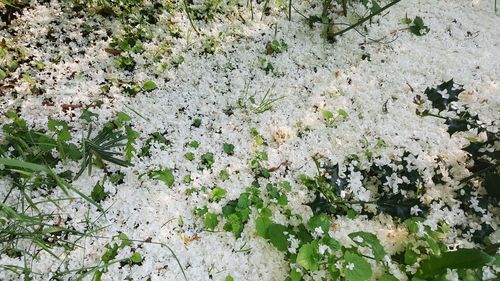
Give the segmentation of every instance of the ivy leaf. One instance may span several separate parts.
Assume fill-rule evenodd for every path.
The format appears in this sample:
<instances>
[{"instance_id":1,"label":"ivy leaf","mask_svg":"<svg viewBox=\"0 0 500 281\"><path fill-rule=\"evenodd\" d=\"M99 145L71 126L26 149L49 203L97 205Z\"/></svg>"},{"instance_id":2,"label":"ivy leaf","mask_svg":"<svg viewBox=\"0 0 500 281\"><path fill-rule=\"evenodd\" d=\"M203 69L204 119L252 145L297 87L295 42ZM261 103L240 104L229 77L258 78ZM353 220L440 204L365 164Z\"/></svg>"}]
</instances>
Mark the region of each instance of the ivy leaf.
<instances>
[{"instance_id":1,"label":"ivy leaf","mask_svg":"<svg viewBox=\"0 0 500 281\"><path fill-rule=\"evenodd\" d=\"M143 259L140 253L136 252L134 252L130 257L129 259L132 264L140 264L143 260Z\"/></svg>"},{"instance_id":2,"label":"ivy leaf","mask_svg":"<svg viewBox=\"0 0 500 281\"><path fill-rule=\"evenodd\" d=\"M359 231L359 232L350 233L348 236L357 244L363 246L367 246L371 248L374 256L377 261L382 261L386 254L386 253L384 249L376 235L373 234L368 232ZM363 241L359 241L359 236L362 240Z\"/></svg>"},{"instance_id":3,"label":"ivy leaf","mask_svg":"<svg viewBox=\"0 0 500 281\"><path fill-rule=\"evenodd\" d=\"M235 154L234 153L234 150L235 146L233 144L225 143L223 145L223 150L226 154L231 155Z\"/></svg>"},{"instance_id":4,"label":"ivy leaf","mask_svg":"<svg viewBox=\"0 0 500 281\"><path fill-rule=\"evenodd\" d=\"M162 181L169 187L173 186L174 182L175 182L175 178L173 174L172 170L168 169L159 169L161 170L154 171L150 173L150 177Z\"/></svg>"},{"instance_id":5,"label":"ivy leaf","mask_svg":"<svg viewBox=\"0 0 500 281\"><path fill-rule=\"evenodd\" d=\"M430 278L438 274L445 273L447 268L454 269L473 269L480 268L495 259L493 257L478 249L460 249L455 251L446 252L439 256L433 256L421 262L419 271L417 272L417 276L423 278Z\"/></svg>"},{"instance_id":6,"label":"ivy leaf","mask_svg":"<svg viewBox=\"0 0 500 281\"><path fill-rule=\"evenodd\" d=\"M317 242L313 242L302 245L300 248L296 260L297 264L310 271L317 271L319 267L319 262L320 258L319 253L318 246Z\"/></svg>"},{"instance_id":7,"label":"ivy leaf","mask_svg":"<svg viewBox=\"0 0 500 281\"><path fill-rule=\"evenodd\" d=\"M92 119L98 117L98 115L89 110L86 109L85 108L79 118L88 122L88 123L92 122Z\"/></svg>"},{"instance_id":8,"label":"ivy leaf","mask_svg":"<svg viewBox=\"0 0 500 281\"><path fill-rule=\"evenodd\" d=\"M53 120L49 120L47 125L49 130L56 133L57 135L57 140L63 142L65 142L71 140L71 135L69 131L69 127L67 123L64 121Z\"/></svg>"},{"instance_id":9,"label":"ivy leaf","mask_svg":"<svg viewBox=\"0 0 500 281\"><path fill-rule=\"evenodd\" d=\"M421 17L417 16L416 16L409 28L411 33L412 33L418 36L422 36L428 33L430 29L429 28L429 27L425 25L423 20Z\"/></svg>"},{"instance_id":10,"label":"ivy leaf","mask_svg":"<svg viewBox=\"0 0 500 281\"><path fill-rule=\"evenodd\" d=\"M211 192L209 197L209 201L212 202L218 202L226 196L226 190L220 187L215 187Z\"/></svg>"},{"instance_id":11,"label":"ivy leaf","mask_svg":"<svg viewBox=\"0 0 500 281\"><path fill-rule=\"evenodd\" d=\"M200 156L201 162L199 168L200 169L205 169L203 168L211 169L213 165L215 162L213 153L209 152L208 152Z\"/></svg>"},{"instance_id":12,"label":"ivy leaf","mask_svg":"<svg viewBox=\"0 0 500 281\"><path fill-rule=\"evenodd\" d=\"M121 128L127 122L131 121L132 119L129 115L123 112L117 112L116 116L113 122L117 128Z\"/></svg>"},{"instance_id":13,"label":"ivy leaf","mask_svg":"<svg viewBox=\"0 0 500 281\"><path fill-rule=\"evenodd\" d=\"M127 125L125 128L127 138L127 142L125 146L125 156L128 161L129 161L133 158L135 150L137 149L133 146L136 142L137 137L138 138L140 134L136 131L132 129L132 127Z\"/></svg>"},{"instance_id":14,"label":"ivy leaf","mask_svg":"<svg viewBox=\"0 0 500 281\"><path fill-rule=\"evenodd\" d=\"M268 227L266 236L270 239L271 243L279 250L284 252L287 251L288 247L288 238L286 234L283 232L288 232L288 230L286 226L279 224L274 224L274 223L268 226Z\"/></svg>"},{"instance_id":15,"label":"ivy leaf","mask_svg":"<svg viewBox=\"0 0 500 281\"><path fill-rule=\"evenodd\" d=\"M435 88L428 88L423 92L432 103L432 106L440 111L444 110L448 107L451 102L458 101L458 95L465 90L462 87L462 86L454 83L453 79L450 80L439 85ZM448 97L444 97L442 93L443 93Z\"/></svg>"},{"instance_id":16,"label":"ivy leaf","mask_svg":"<svg viewBox=\"0 0 500 281\"><path fill-rule=\"evenodd\" d=\"M227 217L228 222L224 225L224 230L233 232L233 233L237 238L240 237L241 233L243 230L243 224L239 216L235 213L231 214Z\"/></svg>"},{"instance_id":17,"label":"ivy leaf","mask_svg":"<svg viewBox=\"0 0 500 281\"><path fill-rule=\"evenodd\" d=\"M367 280L371 277L372 273L371 265L362 257L350 251L346 251L344 258L344 264L345 266L344 273L346 280L353 281L363 281ZM352 265L352 269L350 268Z\"/></svg>"},{"instance_id":18,"label":"ivy leaf","mask_svg":"<svg viewBox=\"0 0 500 281\"><path fill-rule=\"evenodd\" d=\"M104 186L100 183L98 181L91 192L91 197L94 201L99 202L103 201L108 195L108 193L104 191Z\"/></svg>"},{"instance_id":19,"label":"ivy leaf","mask_svg":"<svg viewBox=\"0 0 500 281\"><path fill-rule=\"evenodd\" d=\"M204 223L207 228L208 229L213 230L217 227L219 220L218 222L218 218L217 214L209 212L208 212L204 214Z\"/></svg>"},{"instance_id":20,"label":"ivy leaf","mask_svg":"<svg viewBox=\"0 0 500 281\"><path fill-rule=\"evenodd\" d=\"M150 91L151 91L157 88L157 86L155 82L148 80L149 81L145 81L143 85L143 90L147 92Z\"/></svg>"}]
</instances>

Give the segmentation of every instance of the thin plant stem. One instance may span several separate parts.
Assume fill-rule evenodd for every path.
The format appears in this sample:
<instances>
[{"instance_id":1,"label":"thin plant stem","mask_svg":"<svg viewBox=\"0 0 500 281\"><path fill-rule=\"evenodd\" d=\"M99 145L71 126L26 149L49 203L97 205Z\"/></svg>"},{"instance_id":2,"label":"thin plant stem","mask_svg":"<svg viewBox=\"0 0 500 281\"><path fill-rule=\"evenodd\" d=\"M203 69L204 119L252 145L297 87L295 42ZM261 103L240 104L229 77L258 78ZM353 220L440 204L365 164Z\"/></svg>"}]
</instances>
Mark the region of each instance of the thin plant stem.
<instances>
[{"instance_id":1,"label":"thin plant stem","mask_svg":"<svg viewBox=\"0 0 500 281\"><path fill-rule=\"evenodd\" d=\"M200 34L195 25L193 21L190 13L189 12L189 8L187 2L187 0L183 0L184 9L186 13L191 26L192 26L192 27L197 34L197 35L201 35Z\"/></svg>"},{"instance_id":2,"label":"thin plant stem","mask_svg":"<svg viewBox=\"0 0 500 281\"><path fill-rule=\"evenodd\" d=\"M381 8L381 9L374 13L372 13L369 15L363 18L354 24L344 29L339 31L332 34L332 37L335 37L343 34L359 26L369 20L375 16L380 14L384 11L396 4L400 2L402 0L396 0L392 2Z\"/></svg>"}]
</instances>

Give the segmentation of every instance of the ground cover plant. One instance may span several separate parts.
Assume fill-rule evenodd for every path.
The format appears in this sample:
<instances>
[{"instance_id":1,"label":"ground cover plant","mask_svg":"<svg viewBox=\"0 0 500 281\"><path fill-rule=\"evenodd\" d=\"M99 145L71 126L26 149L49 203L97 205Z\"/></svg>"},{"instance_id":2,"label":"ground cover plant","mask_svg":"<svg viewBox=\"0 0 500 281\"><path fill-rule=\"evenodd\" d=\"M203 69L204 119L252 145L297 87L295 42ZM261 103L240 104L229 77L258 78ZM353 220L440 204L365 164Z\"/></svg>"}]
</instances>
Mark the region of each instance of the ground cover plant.
<instances>
[{"instance_id":1,"label":"ground cover plant","mask_svg":"<svg viewBox=\"0 0 500 281\"><path fill-rule=\"evenodd\" d=\"M353 280L497 280L500 271L499 188L500 53L496 1L310 0L95 0L47 1L3 0L0 9L0 280Z\"/></svg>"}]
</instances>

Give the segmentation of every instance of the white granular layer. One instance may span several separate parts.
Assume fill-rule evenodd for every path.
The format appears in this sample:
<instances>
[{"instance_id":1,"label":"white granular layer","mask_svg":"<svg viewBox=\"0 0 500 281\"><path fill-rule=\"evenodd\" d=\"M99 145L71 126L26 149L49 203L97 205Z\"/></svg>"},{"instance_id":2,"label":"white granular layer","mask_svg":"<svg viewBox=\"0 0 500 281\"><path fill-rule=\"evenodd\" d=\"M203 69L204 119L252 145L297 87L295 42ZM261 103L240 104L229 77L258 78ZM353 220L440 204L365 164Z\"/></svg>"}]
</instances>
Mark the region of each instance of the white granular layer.
<instances>
[{"instance_id":1,"label":"white granular layer","mask_svg":"<svg viewBox=\"0 0 500 281\"><path fill-rule=\"evenodd\" d=\"M289 198L289 209L305 218L311 217L311 209L305 205L313 196L295 179L302 174L314 176L317 171L311 156L319 155L340 163L349 155L359 152L364 141L374 145L381 138L388 146L380 152L381 162L388 161L403 148L417 156L411 164L424 171L425 179L430 180L433 174L424 167L434 167L437 156L455 165L453 172L458 176L469 173L463 166L465 155L461 149L466 143L462 132L450 138L441 119L417 117L413 98L429 87L453 79L468 91L461 99L487 123L500 119L500 17L494 13L493 1L403 1L369 24L366 39L354 31L341 35L333 45L320 36L320 27L310 29L299 14L293 13L292 21L275 10L267 17L256 8L253 21L249 10L242 8L240 12L246 23L235 17L217 19L211 23L196 23L201 32L221 37L219 47L213 55L202 52L205 37L196 35L184 13L162 14L159 23L153 26L153 41L144 43L145 53L135 58L137 65L133 73L115 67L114 57L105 51L111 41L106 30L121 30L119 20L90 15L84 18L71 17L64 2L53 0L43 5L33 1L9 27L17 31L15 38L2 26L0 36L21 45L34 57L33 61L44 61L43 71L33 72L25 64L16 71L15 76L28 71L44 91L43 95L33 95L27 82L20 78L14 86L18 96L0 95L0 112L20 107L20 114L33 128L45 128L49 119L67 120L74 128L74 136L80 136L85 128L78 118L82 109L61 111L62 104L90 104L96 100L103 100L103 106L89 109L99 115L98 124L108 121L120 110L133 117L132 125L142 136L136 146L140 148L149 133L162 132L171 143L167 149L152 145L151 157L135 158L131 168L109 167L125 173L124 184L105 187L112 196L102 203L108 211L104 216L83 201L60 202L61 217L72 219L65 224L83 230L86 221L96 221L96 227L107 226L95 235L109 238L121 232L134 239L148 239L168 245L175 253L190 280L223 280L229 274L236 280L284 280L290 269L282 253L256 234L252 218L238 240L230 232L201 232L203 223L193 212L195 208L207 205L210 211L219 212L227 201L237 198L254 180L247 163L253 156L255 144L249 130L255 127L268 143L268 167L276 167L287 160L289 173L278 170L269 181L288 180L293 184ZM147 280L179 280L183 278L180 268L167 247L155 244L137 243L144 260L141 266L110 266L102 280ZM55 248L59 261L43 251L31 265L35 280L47 280L59 266L68 270L98 264L109 239L89 238L77 242L81 246L70 252ZM375 233L390 254L403 249L409 235L388 215L380 215L370 219L360 216L353 220L342 217L334 218L335 229L330 234L344 244L352 243L347 235L355 230ZM425 223L432 227L442 220L452 227L450 239L459 244L474 245L469 240L453 232L453 226L470 223L458 203L450 200L454 185L452 181L448 185L429 186L426 196L435 199ZM238 107L237 100L243 96L246 83L259 100L269 90L273 97L281 97L269 111L259 114ZM115 83L106 96L101 95L101 82L117 80L142 82L150 79L159 86L154 91L128 96ZM166 42L173 55L183 55L184 63L164 70L147 60ZM361 174L352 173L348 195L357 200L371 201L377 194L362 185ZM160 181L138 176L159 166L173 169L177 181L170 189ZM97 167L91 177L84 173L73 185L87 195L104 175ZM206 192L185 193L192 186L198 190L202 187L222 186L228 194L220 203L210 203ZM421 37L410 34L402 20L420 16L431 30ZM265 55L266 44L276 35L276 39L284 39L289 49L281 54ZM349 116L332 128L323 121L322 110L328 110L336 114L340 108ZM197 170L199 156L206 152L214 153L215 162L211 170ZM174 38L166 31L167 21L176 22L182 32L183 38ZM259 57L268 60L274 67L274 74L259 69ZM0 263L23 266L25 261L1 255ZM234 156L227 156L222 150L222 143L235 144ZM83 23L94 27L86 38L78 31ZM404 281L408 277L396 267L391 267L392 274ZM6 194L9 185L8 180L0 179L0 194ZM499 219L491 214L484 219L496 229ZM309 9L309 1L294 1L298 10ZM226 168L231 176L223 183L217 175ZM15 275L3 270L0 280L11 280ZM184 153L195 152L196 161L185 160ZM194 140L201 144L197 150L185 145ZM203 121L199 129L191 126L196 117ZM120 252L117 258L127 257L131 253L129 249ZM182 177L191 174L192 183L182 183ZM54 105L41 105L45 99L51 99ZM76 172L79 168L76 162L69 167ZM286 218L276 217L277 223L285 223ZM49 29L55 41L47 40ZM224 113L231 106L235 114ZM185 237L198 237L187 243Z\"/></svg>"}]
</instances>

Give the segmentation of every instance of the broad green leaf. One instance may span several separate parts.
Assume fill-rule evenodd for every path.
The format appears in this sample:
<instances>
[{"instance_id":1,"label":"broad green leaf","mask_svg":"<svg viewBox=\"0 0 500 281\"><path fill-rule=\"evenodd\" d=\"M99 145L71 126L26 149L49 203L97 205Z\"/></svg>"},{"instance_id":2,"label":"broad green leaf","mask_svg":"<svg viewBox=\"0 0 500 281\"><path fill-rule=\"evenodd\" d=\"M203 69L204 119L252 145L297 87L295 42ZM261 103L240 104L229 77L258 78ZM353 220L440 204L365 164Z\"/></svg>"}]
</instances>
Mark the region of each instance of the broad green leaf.
<instances>
[{"instance_id":1,"label":"broad green leaf","mask_svg":"<svg viewBox=\"0 0 500 281\"><path fill-rule=\"evenodd\" d=\"M346 251L344 257L344 275L347 281L363 281L367 280L371 277L372 273L371 265L362 257L350 251Z\"/></svg>"},{"instance_id":2,"label":"broad green leaf","mask_svg":"<svg viewBox=\"0 0 500 281\"><path fill-rule=\"evenodd\" d=\"M131 121L132 119L129 115L123 112L117 112L116 116L113 123L117 126L116 127L120 128L127 122Z\"/></svg>"},{"instance_id":3,"label":"broad green leaf","mask_svg":"<svg viewBox=\"0 0 500 281\"><path fill-rule=\"evenodd\" d=\"M300 248L296 260L297 264L310 271L317 271L319 266L319 262L320 258L318 250L318 244L313 242L302 245Z\"/></svg>"},{"instance_id":4,"label":"broad green leaf","mask_svg":"<svg viewBox=\"0 0 500 281\"><path fill-rule=\"evenodd\" d=\"M427 242L434 255L439 256L441 254L441 250L437 241L428 235L426 235L425 239Z\"/></svg>"},{"instance_id":5,"label":"broad green leaf","mask_svg":"<svg viewBox=\"0 0 500 281\"><path fill-rule=\"evenodd\" d=\"M328 233L328 232L330 228L330 221L329 217L326 214L322 213L314 216L310 218L307 225L309 230L312 231L319 227L323 230L323 233Z\"/></svg>"},{"instance_id":6,"label":"broad green leaf","mask_svg":"<svg viewBox=\"0 0 500 281\"><path fill-rule=\"evenodd\" d=\"M371 233L360 231L361 232L356 232L349 234L349 236L353 241L359 245L363 246L367 246L371 248L374 256L377 261L382 261L386 253L377 236ZM359 236L362 240L362 242L356 241L360 238L355 238Z\"/></svg>"},{"instance_id":7,"label":"broad green leaf","mask_svg":"<svg viewBox=\"0 0 500 281\"><path fill-rule=\"evenodd\" d=\"M289 232L285 225L277 224L272 224L268 226L267 234L266 235L273 245L279 250L284 252L287 251L288 247L288 238L286 234L285 236L285 232Z\"/></svg>"},{"instance_id":8,"label":"broad green leaf","mask_svg":"<svg viewBox=\"0 0 500 281\"><path fill-rule=\"evenodd\" d=\"M146 91L151 91L157 88L157 86L155 82L148 80L149 81L145 81L143 85L143 90Z\"/></svg>"},{"instance_id":9,"label":"broad green leaf","mask_svg":"<svg viewBox=\"0 0 500 281\"><path fill-rule=\"evenodd\" d=\"M0 80L4 80L7 76L7 75L1 68L0 70Z\"/></svg>"},{"instance_id":10,"label":"broad green leaf","mask_svg":"<svg viewBox=\"0 0 500 281\"><path fill-rule=\"evenodd\" d=\"M339 109L338 112L339 116L344 117L342 118L346 118L348 117L348 113L344 110L343 109Z\"/></svg>"},{"instance_id":11,"label":"broad green leaf","mask_svg":"<svg viewBox=\"0 0 500 281\"><path fill-rule=\"evenodd\" d=\"M412 249L411 245L408 245L404 254L404 263L407 265L412 265L416 263L418 259L419 255Z\"/></svg>"},{"instance_id":12,"label":"broad green leaf","mask_svg":"<svg viewBox=\"0 0 500 281\"><path fill-rule=\"evenodd\" d=\"M389 274L385 274L381 276L378 280L379 281L397 281L399 280L395 277Z\"/></svg>"},{"instance_id":13,"label":"broad green leaf","mask_svg":"<svg viewBox=\"0 0 500 281\"><path fill-rule=\"evenodd\" d=\"M294 269L291 269L289 277L290 279L290 281L301 281L302 279L302 275Z\"/></svg>"},{"instance_id":14,"label":"broad green leaf","mask_svg":"<svg viewBox=\"0 0 500 281\"><path fill-rule=\"evenodd\" d=\"M184 154L184 156L187 160L192 161L195 159L195 154L192 152L188 152Z\"/></svg>"},{"instance_id":15,"label":"broad green leaf","mask_svg":"<svg viewBox=\"0 0 500 281\"><path fill-rule=\"evenodd\" d=\"M322 115L325 120L333 119L334 117L333 113L330 111L326 110L322 110Z\"/></svg>"},{"instance_id":16,"label":"broad green leaf","mask_svg":"<svg viewBox=\"0 0 500 281\"><path fill-rule=\"evenodd\" d=\"M272 224L272 222L268 217L261 215L256 220L256 230L259 235L264 238L269 238L266 236L267 234L268 227Z\"/></svg>"},{"instance_id":17,"label":"broad green leaf","mask_svg":"<svg viewBox=\"0 0 500 281\"><path fill-rule=\"evenodd\" d=\"M455 251L446 252L439 256L433 256L421 262L419 271L417 272L417 276L423 278L429 278L447 271L445 269L472 269L479 268L494 260L493 257L478 249L460 249Z\"/></svg>"},{"instance_id":18,"label":"broad green leaf","mask_svg":"<svg viewBox=\"0 0 500 281\"><path fill-rule=\"evenodd\" d=\"M143 259L140 253L136 252L134 252L129 259L130 259L131 263L134 264L139 264L141 263Z\"/></svg>"},{"instance_id":19,"label":"broad green leaf","mask_svg":"<svg viewBox=\"0 0 500 281\"><path fill-rule=\"evenodd\" d=\"M173 186L174 182L175 182L175 178L173 174L172 170L168 169L162 169L160 170L159 170L151 172L151 178L154 178L163 181L166 185L170 187Z\"/></svg>"}]
</instances>

